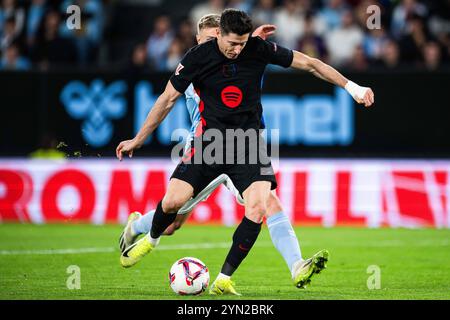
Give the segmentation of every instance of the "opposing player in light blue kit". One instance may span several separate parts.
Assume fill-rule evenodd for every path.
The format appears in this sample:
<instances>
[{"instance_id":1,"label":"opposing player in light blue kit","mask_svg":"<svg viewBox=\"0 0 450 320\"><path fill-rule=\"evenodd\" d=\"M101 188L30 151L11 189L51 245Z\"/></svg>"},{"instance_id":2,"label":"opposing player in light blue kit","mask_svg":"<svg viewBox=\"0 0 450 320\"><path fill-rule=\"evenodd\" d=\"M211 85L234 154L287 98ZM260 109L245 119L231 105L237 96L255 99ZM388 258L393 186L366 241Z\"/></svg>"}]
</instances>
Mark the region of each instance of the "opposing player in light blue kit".
<instances>
[{"instance_id":1,"label":"opposing player in light blue kit","mask_svg":"<svg viewBox=\"0 0 450 320\"><path fill-rule=\"evenodd\" d=\"M313 275L319 273L326 265L329 253L325 250L320 251L311 258L303 260L297 237L288 218L283 212L282 204L273 190L269 196L267 208L267 223L272 241L284 259L290 269L294 285L300 288L305 288ZM124 267L130 267L140 260L139 250L136 250L139 242L148 240L144 237L137 241L139 235L148 234L151 229L155 209L143 215L135 211L129 215L128 221L120 237L120 248L122 252L121 262ZM171 235L184 224L190 215L195 205L204 200L218 187L223 184L234 194L238 202L243 205L243 199L228 176L222 174L215 179L195 197L185 203L179 211L176 220L164 231L163 235ZM189 154L190 142L197 133L201 121L199 107L200 99L191 83L185 93L187 109L188 109L192 126L186 143L185 154ZM200 44L215 38L219 27L220 15L210 14L200 19L197 28L197 40ZM225 275L220 274L211 288L210 294L237 294L230 279ZM276 26L264 25L256 29L252 36L259 36L264 39L274 33Z\"/></svg>"}]
</instances>

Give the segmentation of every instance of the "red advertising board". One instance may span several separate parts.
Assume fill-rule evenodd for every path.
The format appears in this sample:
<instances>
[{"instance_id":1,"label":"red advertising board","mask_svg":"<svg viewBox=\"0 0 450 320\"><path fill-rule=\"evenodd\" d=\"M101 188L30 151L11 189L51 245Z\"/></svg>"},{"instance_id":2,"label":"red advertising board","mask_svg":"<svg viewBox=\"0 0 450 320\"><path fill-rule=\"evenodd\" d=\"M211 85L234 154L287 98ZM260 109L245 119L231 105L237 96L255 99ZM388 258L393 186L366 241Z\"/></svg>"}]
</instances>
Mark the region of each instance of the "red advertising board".
<instances>
[{"instance_id":1,"label":"red advertising board","mask_svg":"<svg viewBox=\"0 0 450 320\"><path fill-rule=\"evenodd\" d=\"M296 225L310 224L327 226L344 225L355 225L371 227L427 227L450 228L450 161L340 160L285 160L281 159L277 176L279 185L277 192L284 206L285 212ZM0 222L18 221L37 223L62 222L87 222L95 224L124 222L129 212L134 211L145 212L155 207L164 194L168 179L176 164L167 159L136 159L119 162L115 160L42 160L4 159L0 162ZM240 220L244 213L244 208L234 201L233 196L225 187L220 187L208 199L197 206L190 220L193 223L215 223L231 225Z\"/></svg>"}]
</instances>

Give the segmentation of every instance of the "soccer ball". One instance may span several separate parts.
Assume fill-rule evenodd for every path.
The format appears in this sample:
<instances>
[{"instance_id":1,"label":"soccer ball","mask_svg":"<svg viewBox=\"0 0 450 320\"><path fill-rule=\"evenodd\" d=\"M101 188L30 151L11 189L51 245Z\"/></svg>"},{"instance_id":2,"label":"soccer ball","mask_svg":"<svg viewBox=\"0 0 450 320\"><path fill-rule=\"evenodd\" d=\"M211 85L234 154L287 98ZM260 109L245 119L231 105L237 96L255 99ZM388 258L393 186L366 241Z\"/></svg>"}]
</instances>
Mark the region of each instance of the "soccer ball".
<instances>
[{"instance_id":1,"label":"soccer ball","mask_svg":"<svg viewBox=\"0 0 450 320\"><path fill-rule=\"evenodd\" d=\"M199 259L191 257L185 257L176 261L172 266L169 273L169 280L170 286L174 292L180 295L198 295L205 291L209 284L209 271L205 264Z\"/></svg>"}]
</instances>

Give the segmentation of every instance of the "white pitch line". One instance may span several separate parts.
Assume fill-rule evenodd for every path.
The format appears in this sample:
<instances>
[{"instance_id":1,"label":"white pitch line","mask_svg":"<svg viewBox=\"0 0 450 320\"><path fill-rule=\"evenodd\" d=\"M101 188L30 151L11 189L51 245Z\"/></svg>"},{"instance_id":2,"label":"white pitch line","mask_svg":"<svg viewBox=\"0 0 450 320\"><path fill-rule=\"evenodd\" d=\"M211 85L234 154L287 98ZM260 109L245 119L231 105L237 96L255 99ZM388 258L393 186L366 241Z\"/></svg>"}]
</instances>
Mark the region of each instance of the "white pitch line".
<instances>
[{"instance_id":1,"label":"white pitch line","mask_svg":"<svg viewBox=\"0 0 450 320\"><path fill-rule=\"evenodd\" d=\"M116 251L113 247L106 247L104 248L79 248L59 249L55 249L33 250L0 250L0 255L45 255L66 254L73 254L96 253L108 253Z\"/></svg>"},{"instance_id":2,"label":"white pitch line","mask_svg":"<svg viewBox=\"0 0 450 320\"><path fill-rule=\"evenodd\" d=\"M71 254L101 253L109 253L114 252L119 250L113 247L95 247L93 248L79 248L57 249L33 250L0 250L0 255L48 255ZM162 245L158 246L157 250L160 251L160 250L164 251L171 250L208 249L229 248L232 243L226 242L220 242L216 243L191 244L169 245ZM269 243L261 243L257 246L262 247L266 247L273 244Z\"/></svg>"},{"instance_id":3,"label":"white pitch line","mask_svg":"<svg viewBox=\"0 0 450 320\"><path fill-rule=\"evenodd\" d=\"M172 250L193 249L206 249L225 248L229 248L231 244L230 242L220 242L218 243L204 243L198 244L200 243L194 244L189 244L169 245L161 245L157 247L157 250Z\"/></svg>"},{"instance_id":4,"label":"white pitch line","mask_svg":"<svg viewBox=\"0 0 450 320\"><path fill-rule=\"evenodd\" d=\"M116 247L92 247L90 248L78 248L56 249L28 250L0 250L0 255L53 255L76 254L103 253L109 253L119 251ZM411 243L395 240L386 240L373 243L355 243L351 242L336 244L335 247L364 247L368 248L397 247L406 247L411 246L426 247L430 246L434 247L449 246L450 242L449 240L434 241L426 240ZM157 251L182 250L216 249L225 248L229 248L231 244L230 242L218 242L216 243L196 243L188 244L166 245L159 245ZM273 247L272 242L257 242L254 247ZM300 245L312 245L312 243L308 241L300 241Z\"/></svg>"}]
</instances>

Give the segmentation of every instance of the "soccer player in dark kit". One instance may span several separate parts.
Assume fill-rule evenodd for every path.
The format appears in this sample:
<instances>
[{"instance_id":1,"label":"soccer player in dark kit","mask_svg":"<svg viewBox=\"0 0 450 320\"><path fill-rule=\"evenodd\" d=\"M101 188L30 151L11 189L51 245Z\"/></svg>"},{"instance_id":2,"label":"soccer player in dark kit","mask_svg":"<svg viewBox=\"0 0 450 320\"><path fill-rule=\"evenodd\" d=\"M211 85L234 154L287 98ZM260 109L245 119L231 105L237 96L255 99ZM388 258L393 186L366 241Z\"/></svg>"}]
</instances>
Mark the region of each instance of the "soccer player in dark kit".
<instances>
[{"instance_id":1,"label":"soccer player in dark kit","mask_svg":"<svg viewBox=\"0 0 450 320\"><path fill-rule=\"evenodd\" d=\"M367 107L374 103L374 94L370 88L360 86L350 81L330 66L317 59L311 58L299 52L287 49L257 37L250 37L252 26L251 20L247 14L239 10L227 9L222 13L217 38L192 48L185 56L168 82L164 92L160 95L142 127L134 139L121 142L116 150L119 160L125 154L132 156L134 150L140 148L148 136L152 133L168 114L176 101L192 83L201 100L199 107L201 115L201 130L192 143L191 148L174 171L163 199L159 202L153 218L150 234L125 250L121 257L121 262L124 267L129 267L135 264L158 245L162 233L174 220L178 211L186 201L197 195L209 182L221 174L227 174L243 197L245 204L245 216L235 231L232 244L221 271L211 287L210 294L237 294L230 278L251 249L260 232L262 220L267 211L267 200L271 192L277 185L272 166L265 155L265 147L258 132L262 128L261 81L266 65L271 64L308 71L320 78L346 89L358 103L362 103ZM312 276L323 269L328 258L328 252L323 250L301 264L299 273L295 280L299 288L309 283ZM208 154L213 138L221 141L222 151L215 150L214 156ZM253 134L257 139L247 139L248 135L229 135L229 132L243 132ZM222 140L217 138L217 133L224 135Z\"/></svg>"}]
</instances>

